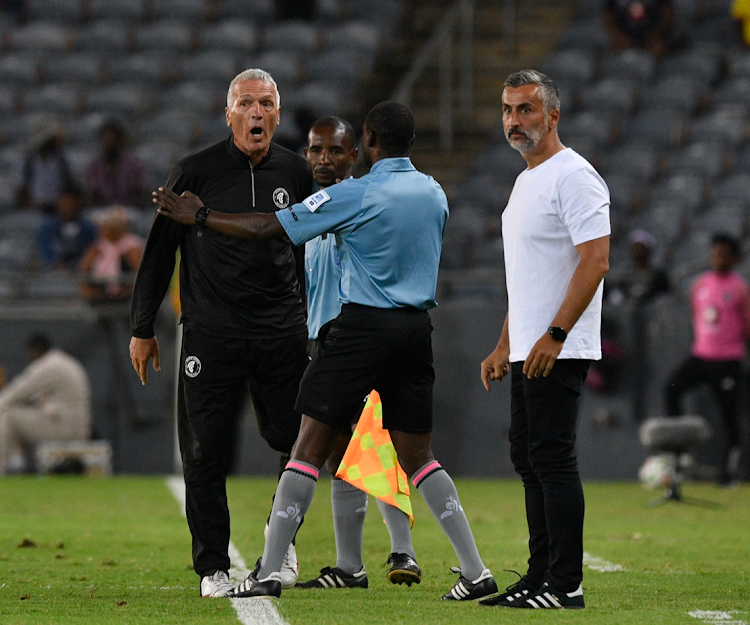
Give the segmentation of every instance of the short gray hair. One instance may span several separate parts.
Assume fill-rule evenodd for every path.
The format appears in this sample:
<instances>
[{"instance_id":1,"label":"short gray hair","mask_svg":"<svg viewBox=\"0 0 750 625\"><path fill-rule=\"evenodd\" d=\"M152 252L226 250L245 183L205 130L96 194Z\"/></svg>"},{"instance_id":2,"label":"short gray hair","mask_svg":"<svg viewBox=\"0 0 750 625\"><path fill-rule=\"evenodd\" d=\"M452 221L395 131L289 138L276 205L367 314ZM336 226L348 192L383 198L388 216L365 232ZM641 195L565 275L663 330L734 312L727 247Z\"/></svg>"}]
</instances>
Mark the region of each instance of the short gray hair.
<instances>
[{"instance_id":1,"label":"short gray hair","mask_svg":"<svg viewBox=\"0 0 750 625\"><path fill-rule=\"evenodd\" d=\"M544 74L535 70L527 69L511 74L505 81L502 88L510 87L514 88L526 85L535 85L539 87L540 98L542 102L545 114L555 109L560 109L560 99L558 87L554 81Z\"/></svg>"},{"instance_id":2,"label":"short gray hair","mask_svg":"<svg viewBox=\"0 0 750 625\"><path fill-rule=\"evenodd\" d=\"M239 74L230 82L227 94L227 107L231 108L233 101L233 90L237 83L244 81L257 80L272 84L276 92L276 104L277 108L280 108L280 96L277 84L271 75L264 70L256 68L247 69Z\"/></svg>"}]
</instances>

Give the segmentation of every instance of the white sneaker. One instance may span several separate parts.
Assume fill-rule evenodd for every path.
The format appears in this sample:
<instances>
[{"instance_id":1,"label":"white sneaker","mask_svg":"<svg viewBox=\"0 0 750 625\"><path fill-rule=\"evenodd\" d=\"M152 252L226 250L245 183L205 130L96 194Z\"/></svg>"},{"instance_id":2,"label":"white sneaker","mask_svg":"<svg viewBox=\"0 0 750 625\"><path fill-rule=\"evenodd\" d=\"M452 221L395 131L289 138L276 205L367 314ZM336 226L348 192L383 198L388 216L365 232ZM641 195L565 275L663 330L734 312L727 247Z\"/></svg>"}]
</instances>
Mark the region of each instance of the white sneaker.
<instances>
[{"instance_id":1,"label":"white sneaker","mask_svg":"<svg viewBox=\"0 0 750 625\"><path fill-rule=\"evenodd\" d=\"M281 589L289 589L294 587L298 579L299 571L299 565L294 543L290 543L283 560L280 571L281 585ZM264 538L267 538L268 528L267 524L264 529Z\"/></svg>"},{"instance_id":2,"label":"white sneaker","mask_svg":"<svg viewBox=\"0 0 750 625\"><path fill-rule=\"evenodd\" d=\"M200 585L202 597L208 597L212 598L225 597L233 590L234 586L230 581L227 572L219 570L212 575L203 577Z\"/></svg>"}]
</instances>

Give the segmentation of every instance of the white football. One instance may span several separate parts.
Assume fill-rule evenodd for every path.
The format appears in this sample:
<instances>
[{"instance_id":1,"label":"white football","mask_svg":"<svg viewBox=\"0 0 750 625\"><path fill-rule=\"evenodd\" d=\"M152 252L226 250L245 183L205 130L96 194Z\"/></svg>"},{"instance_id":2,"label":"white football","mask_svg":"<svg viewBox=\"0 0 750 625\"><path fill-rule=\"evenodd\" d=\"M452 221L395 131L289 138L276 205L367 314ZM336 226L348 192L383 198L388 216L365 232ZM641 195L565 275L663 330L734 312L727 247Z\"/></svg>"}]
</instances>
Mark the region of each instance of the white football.
<instances>
[{"instance_id":1,"label":"white football","mask_svg":"<svg viewBox=\"0 0 750 625\"><path fill-rule=\"evenodd\" d=\"M663 455L654 455L648 457L640 468L638 475L641 485L645 488L651 490L668 487L672 482L674 475L674 465L673 461L669 456Z\"/></svg>"}]
</instances>

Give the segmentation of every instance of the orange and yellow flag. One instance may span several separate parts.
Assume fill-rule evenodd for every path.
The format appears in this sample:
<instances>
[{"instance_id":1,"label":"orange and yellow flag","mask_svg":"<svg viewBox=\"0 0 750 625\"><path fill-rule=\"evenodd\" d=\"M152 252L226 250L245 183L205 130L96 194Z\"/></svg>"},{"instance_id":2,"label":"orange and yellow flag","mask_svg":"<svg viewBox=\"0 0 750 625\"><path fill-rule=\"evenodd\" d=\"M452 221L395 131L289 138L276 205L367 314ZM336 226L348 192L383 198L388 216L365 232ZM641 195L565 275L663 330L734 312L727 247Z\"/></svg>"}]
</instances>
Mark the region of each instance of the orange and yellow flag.
<instances>
[{"instance_id":1,"label":"orange and yellow flag","mask_svg":"<svg viewBox=\"0 0 750 625\"><path fill-rule=\"evenodd\" d=\"M373 390L369 395L352 437L336 475L356 487L400 509L409 517L412 527L414 523L407 476L397 460L397 455L388 431L382 428L382 406L379 394Z\"/></svg>"}]
</instances>

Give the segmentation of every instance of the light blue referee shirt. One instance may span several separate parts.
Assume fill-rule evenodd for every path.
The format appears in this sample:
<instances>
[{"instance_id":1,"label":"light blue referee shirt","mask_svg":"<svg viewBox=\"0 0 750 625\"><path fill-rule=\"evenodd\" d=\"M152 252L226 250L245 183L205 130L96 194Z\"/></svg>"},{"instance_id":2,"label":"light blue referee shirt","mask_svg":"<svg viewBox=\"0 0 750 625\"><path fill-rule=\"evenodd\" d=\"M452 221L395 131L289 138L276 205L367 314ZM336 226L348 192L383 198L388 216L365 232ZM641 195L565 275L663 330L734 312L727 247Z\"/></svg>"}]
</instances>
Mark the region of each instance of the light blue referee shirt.
<instances>
[{"instance_id":1,"label":"light blue referee shirt","mask_svg":"<svg viewBox=\"0 0 750 625\"><path fill-rule=\"evenodd\" d=\"M324 324L338 316L341 309L341 303L339 299L339 286L341 275L341 264L336 243L335 235L329 234L324 239L322 235L309 240L305 245L305 263L307 306L307 322L309 339L317 339L320 329Z\"/></svg>"},{"instance_id":2,"label":"light blue referee shirt","mask_svg":"<svg viewBox=\"0 0 750 625\"><path fill-rule=\"evenodd\" d=\"M408 157L383 159L375 163L368 174L358 179L349 179L315 193L302 202L276 212L279 221L293 243L299 245L324 233L335 233L342 270L338 291L339 301L387 309L410 307L427 310L436 306L435 296L443 233L449 211L446 197L440 185L432 178L416 170Z\"/></svg>"}]
</instances>

